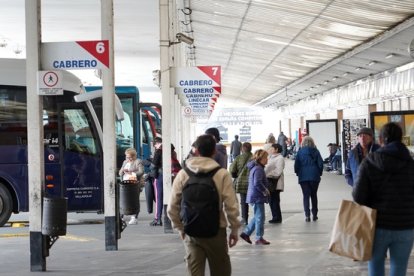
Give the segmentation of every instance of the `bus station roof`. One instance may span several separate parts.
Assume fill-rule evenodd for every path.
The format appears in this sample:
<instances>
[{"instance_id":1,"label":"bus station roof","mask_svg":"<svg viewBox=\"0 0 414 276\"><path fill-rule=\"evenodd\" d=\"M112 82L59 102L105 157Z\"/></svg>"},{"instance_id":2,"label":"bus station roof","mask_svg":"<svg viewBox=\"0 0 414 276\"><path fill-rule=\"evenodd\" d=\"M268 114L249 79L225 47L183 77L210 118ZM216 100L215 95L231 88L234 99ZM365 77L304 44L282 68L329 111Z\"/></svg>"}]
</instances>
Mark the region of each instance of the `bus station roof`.
<instances>
[{"instance_id":1,"label":"bus station roof","mask_svg":"<svg viewBox=\"0 0 414 276\"><path fill-rule=\"evenodd\" d=\"M194 44L180 46L185 53L186 64L190 66L222 65L222 93L218 104L235 105L254 105L276 108L335 88L413 62L408 50L414 34L414 0L375 0L365 1L351 0L345 1L323 0L176 0L176 9L179 31L193 38ZM121 0L114 2L115 52L116 85L136 85L142 91L159 91L152 81L152 71L159 68L159 26L158 1L150 0L131 1ZM42 41L100 40L100 0L42 0ZM0 41L6 41L16 57L25 57L17 51L24 49L24 0L0 0ZM93 72L81 78L89 85L100 85ZM4 57L1 51L8 47L0 47L0 57Z\"/></svg>"}]
</instances>

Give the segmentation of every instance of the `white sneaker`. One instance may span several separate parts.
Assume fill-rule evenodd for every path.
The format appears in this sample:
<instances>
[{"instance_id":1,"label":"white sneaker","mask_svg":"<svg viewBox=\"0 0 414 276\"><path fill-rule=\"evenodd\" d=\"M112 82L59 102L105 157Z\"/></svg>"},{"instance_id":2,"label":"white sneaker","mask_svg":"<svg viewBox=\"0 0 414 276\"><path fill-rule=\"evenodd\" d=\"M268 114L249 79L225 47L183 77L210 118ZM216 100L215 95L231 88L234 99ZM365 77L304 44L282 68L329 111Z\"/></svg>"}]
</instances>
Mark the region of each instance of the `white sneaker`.
<instances>
[{"instance_id":1,"label":"white sneaker","mask_svg":"<svg viewBox=\"0 0 414 276\"><path fill-rule=\"evenodd\" d=\"M137 222L137 218L134 217L136 216L133 216L129 219L131 220L127 223L130 225L134 225L137 224L138 220Z\"/></svg>"}]
</instances>

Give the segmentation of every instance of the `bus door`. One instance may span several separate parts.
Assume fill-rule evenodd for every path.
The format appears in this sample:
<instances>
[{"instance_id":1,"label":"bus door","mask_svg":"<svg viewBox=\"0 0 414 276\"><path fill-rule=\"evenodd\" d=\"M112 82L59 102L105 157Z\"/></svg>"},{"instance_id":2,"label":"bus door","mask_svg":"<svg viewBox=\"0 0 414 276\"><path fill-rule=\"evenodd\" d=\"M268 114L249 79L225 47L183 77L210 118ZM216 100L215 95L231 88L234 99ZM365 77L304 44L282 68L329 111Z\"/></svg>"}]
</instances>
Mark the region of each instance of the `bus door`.
<instances>
[{"instance_id":1,"label":"bus door","mask_svg":"<svg viewBox=\"0 0 414 276\"><path fill-rule=\"evenodd\" d=\"M62 166L61 170L62 180L62 191L64 196L68 198L68 210L73 211L90 211L103 210L103 175L102 152L99 138L90 115L83 107L78 104L71 105L61 104L58 108L61 138L62 145L60 155L62 159Z\"/></svg>"}]
</instances>

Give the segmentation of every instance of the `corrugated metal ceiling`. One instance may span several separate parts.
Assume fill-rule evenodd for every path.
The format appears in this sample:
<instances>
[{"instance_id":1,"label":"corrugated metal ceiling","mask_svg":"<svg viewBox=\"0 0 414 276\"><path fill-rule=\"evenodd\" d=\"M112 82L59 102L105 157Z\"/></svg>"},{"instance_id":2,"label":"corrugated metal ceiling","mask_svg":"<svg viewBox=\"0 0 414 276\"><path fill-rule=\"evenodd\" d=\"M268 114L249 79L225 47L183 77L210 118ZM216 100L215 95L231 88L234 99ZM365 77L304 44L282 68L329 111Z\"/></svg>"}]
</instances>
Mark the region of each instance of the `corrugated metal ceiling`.
<instances>
[{"instance_id":1,"label":"corrugated metal ceiling","mask_svg":"<svg viewBox=\"0 0 414 276\"><path fill-rule=\"evenodd\" d=\"M229 100L235 104L256 104L276 107L350 82L409 62L411 58L408 54L407 47L413 36L412 28L414 20L410 19L414 14L414 1L392 0L388 1L350 0L325 1L320 0L189 0L191 25L186 27L194 38L195 65L222 65L222 98ZM401 27L392 28L407 20ZM400 31L406 33L398 36Z\"/></svg>"}]
</instances>

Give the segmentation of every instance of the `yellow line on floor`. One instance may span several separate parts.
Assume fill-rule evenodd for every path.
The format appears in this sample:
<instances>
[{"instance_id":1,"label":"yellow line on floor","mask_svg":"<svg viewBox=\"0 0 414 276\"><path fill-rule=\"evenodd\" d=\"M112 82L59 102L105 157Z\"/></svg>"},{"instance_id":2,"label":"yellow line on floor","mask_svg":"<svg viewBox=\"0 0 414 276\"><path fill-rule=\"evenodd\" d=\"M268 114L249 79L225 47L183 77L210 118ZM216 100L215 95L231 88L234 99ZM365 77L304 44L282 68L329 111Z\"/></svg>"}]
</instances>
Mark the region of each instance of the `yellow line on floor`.
<instances>
[{"instance_id":1,"label":"yellow line on floor","mask_svg":"<svg viewBox=\"0 0 414 276\"><path fill-rule=\"evenodd\" d=\"M98 240L96 238L84 237L72 235L66 235L64 236L59 236L59 238L66 240L80 241L83 242L94 241ZM29 236L29 232L25 232L23 233L14 233L0 234L0 238L5 238L22 237L27 237Z\"/></svg>"},{"instance_id":2,"label":"yellow line on floor","mask_svg":"<svg viewBox=\"0 0 414 276\"><path fill-rule=\"evenodd\" d=\"M0 238L5 238L20 237L25 237L29 236L29 232L26 232L22 233L12 233L4 234L0 234Z\"/></svg>"}]
</instances>

